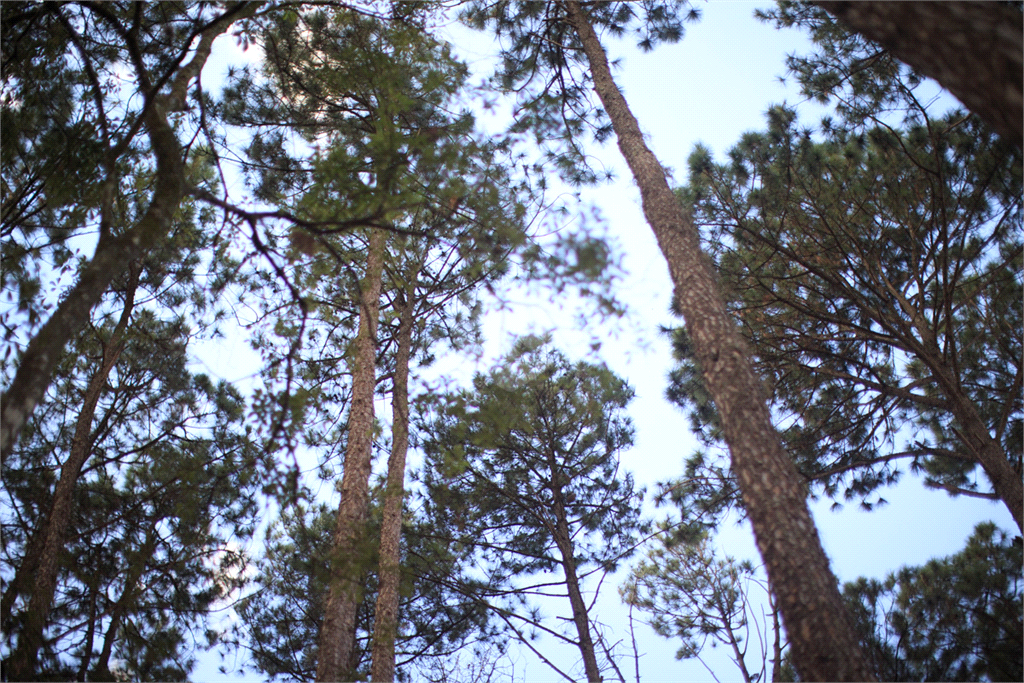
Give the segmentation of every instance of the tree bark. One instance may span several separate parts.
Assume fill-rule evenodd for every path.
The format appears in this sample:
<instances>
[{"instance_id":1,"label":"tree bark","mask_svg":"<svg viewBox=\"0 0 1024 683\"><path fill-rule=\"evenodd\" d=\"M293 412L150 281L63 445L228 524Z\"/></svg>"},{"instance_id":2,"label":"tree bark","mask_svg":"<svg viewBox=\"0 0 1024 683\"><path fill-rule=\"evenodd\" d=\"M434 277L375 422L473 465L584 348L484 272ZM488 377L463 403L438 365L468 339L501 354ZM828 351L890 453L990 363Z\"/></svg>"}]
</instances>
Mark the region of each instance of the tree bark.
<instances>
[{"instance_id":1,"label":"tree bark","mask_svg":"<svg viewBox=\"0 0 1024 683\"><path fill-rule=\"evenodd\" d=\"M341 498L334 535L331 565L331 580L324 618L319 637L319 649L316 681L323 682L350 680L353 674L356 637L356 619L361 593L358 543L368 516L374 418L374 393L376 386L376 371L377 333L385 239L384 231L374 229L370 234L365 275L360 285L360 308L358 332L353 344L352 371L352 400L349 414L346 450L341 488Z\"/></svg>"},{"instance_id":2,"label":"tree bark","mask_svg":"<svg viewBox=\"0 0 1024 683\"><path fill-rule=\"evenodd\" d=\"M578 646L582 656L587 683L599 683L602 679L597 662L593 639L590 632L588 611L580 589L577 569L565 505L565 500L561 484L559 464L553 451L548 453L547 459L551 474L553 501L555 520L553 535L561 556L567 591L578 636Z\"/></svg>"},{"instance_id":3,"label":"tree bark","mask_svg":"<svg viewBox=\"0 0 1024 683\"><path fill-rule=\"evenodd\" d=\"M17 648L11 658L10 673L12 680L29 680L35 673L38 651L43 643L43 632L51 609L60 567L60 557L64 549L67 531L71 525L74 491L83 466L91 453L91 432L97 403L104 390L110 372L116 364L124 347L124 334L131 316L141 268L137 262L131 265L131 276L121 316L103 350L100 366L90 379L83 398L83 405L78 417L68 456L62 468L47 517L41 532L38 558L27 557L22 561L34 564L34 572L32 592L27 609L25 625L19 635Z\"/></svg>"},{"instance_id":4,"label":"tree bark","mask_svg":"<svg viewBox=\"0 0 1024 683\"><path fill-rule=\"evenodd\" d=\"M614 127L619 147L640 190L643 210L669 266L675 297L702 368L705 383L717 406L736 478L790 638L794 663L803 680L859 681L874 680L848 616L806 502L807 492L771 421L764 386L751 367L749 349L724 304L710 259L701 251L699 233L669 187L663 167L647 147L638 124L612 77L604 51L578 1L566 0L567 19L577 33L589 62L595 89Z\"/></svg>"},{"instance_id":5,"label":"tree bark","mask_svg":"<svg viewBox=\"0 0 1024 683\"><path fill-rule=\"evenodd\" d=\"M395 676L395 640L397 636L400 574L400 547L404 485L409 428L408 376L414 317L412 295L410 286L401 308L392 389L393 427L392 452L389 459L380 542L379 589L374 615L371 680L375 682L393 681Z\"/></svg>"},{"instance_id":6,"label":"tree bark","mask_svg":"<svg viewBox=\"0 0 1024 683\"><path fill-rule=\"evenodd\" d=\"M994 2L833 2L814 2L848 27L878 44L897 58L923 74L934 79L1018 148L1024 148L1024 15L1018 9Z\"/></svg>"},{"instance_id":7,"label":"tree bark","mask_svg":"<svg viewBox=\"0 0 1024 683\"><path fill-rule=\"evenodd\" d=\"M142 93L153 102L143 110L143 124L149 136L156 163L155 186L151 202L137 224L118 236L112 236L109 230L102 230L93 258L83 269L77 282L62 300L52 315L27 345L14 378L0 400L0 456L5 457L10 453L23 426L47 390L57 363L67 343L88 321L92 310L107 290L112 280L147 250L165 241L173 218L186 191L185 167L177 137L167 119L167 111L184 110L187 83L198 74L210 53L214 39L227 30L232 22L251 15L260 3L235 3L202 32L193 57L170 82L169 93L162 97L151 91ZM140 82L148 82L146 75L141 73L135 75Z\"/></svg>"}]
</instances>

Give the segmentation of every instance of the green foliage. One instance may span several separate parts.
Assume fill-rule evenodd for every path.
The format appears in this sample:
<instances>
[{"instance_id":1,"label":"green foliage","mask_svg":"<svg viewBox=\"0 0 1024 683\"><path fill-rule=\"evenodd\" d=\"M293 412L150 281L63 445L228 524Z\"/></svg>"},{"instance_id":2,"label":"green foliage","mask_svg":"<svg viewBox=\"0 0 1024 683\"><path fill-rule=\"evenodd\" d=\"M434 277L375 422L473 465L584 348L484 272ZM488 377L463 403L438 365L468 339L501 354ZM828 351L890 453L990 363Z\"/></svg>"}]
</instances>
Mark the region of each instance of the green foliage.
<instances>
[{"instance_id":1,"label":"green foliage","mask_svg":"<svg viewBox=\"0 0 1024 683\"><path fill-rule=\"evenodd\" d=\"M731 657L747 682L763 680L773 655L769 641L773 634L763 615L757 614L749 592L758 586L770 597L766 581L759 577L750 561L737 561L730 557L716 558L709 535L704 534L685 542L676 542L670 534L660 534L642 562L635 566L619 592L626 603L649 615L649 624L661 637L682 639L682 644L676 654L677 659L700 658L710 640L711 647L721 644L729 648ZM747 660L760 657L760 671L750 671ZM777 615L774 616L774 636L780 636ZM748 652L752 642L757 650Z\"/></svg>"},{"instance_id":2,"label":"green foliage","mask_svg":"<svg viewBox=\"0 0 1024 683\"><path fill-rule=\"evenodd\" d=\"M808 32L819 49L811 55L789 55L786 62L789 73L800 82L802 94L823 104L833 104L842 121L854 126L892 113L903 114L905 123L920 122L920 110L906 108L906 98L923 83L923 78L884 50L858 33L851 32L824 10L809 3L780 0L775 8L768 10L756 10L755 14L764 22L773 22L776 28L798 27Z\"/></svg>"},{"instance_id":3,"label":"green foliage","mask_svg":"<svg viewBox=\"0 0 1024 683\"><path fill-rule=\"evenodd\" d=\"M96 235L121 234L136 222L152 196L154 160L140 112L149 99L142 92L151 84L166 79L178 66L179 54L217 10L201 4L153 4L135 7L121 2L96 6L14 3L0 9L0 47L4 66L0 101L0 237L3 246L0 267L6 302L0 318L6 340L31 336L46 317L67 282L58 279L75 273L78 258ZM195 130L199 111L190 111L178 121L181 130ZM201 145L188 144L184 157L188 161ZM124 78L126 68L144 70L134 78ZM188 180L201 186L205 178L191 174Z\"/></svg>"},{"instance_id":4,"label":"green foliage","mask_svg":"<svg viewBox=\"0 0 1024 683\"><path fill-rule=\"evenodd\" d=\"M284 510L281 519L268 530L264 557L259 561L259 571L253 581L255 590L240 601L238 612L242 621L233 644L251 653L253 669L275 680L312 681L316 674L318 636L328 585L335 512L323 504L308 510L301 504ZM396 656L400 680L408 680L412 670L444 657L461 648L471 637L485 640L490 632L486 611L454 587L462 580L467 587L475 583L463 574L468 568L466 555L438 540L432 530L411 511L406 512L402 538L402 568ZM370 631L377 589L377 544L368 541L359 556L364 588L357 617L360 672L364 676L369 668ZM379 536L381 505L374 505L365 539Z\"/></svg>"},{"instance_id":5,"label":"green foliage","mask_svg":"<svg viewBox=\"0 0 1024 683\"><path fill-rule=\"evenodd\" d=\"M59 579L38 674L45 678L92 677L109 681L116 669L138 680L185 679L194 665L196 648L204 646L208 615L242 585L247 560L240 546L254 531L263 474L270 465L244 429L244 401L231 385L188 372L186 351L190 333L181 321L162 321L144 309L129 328L126 346L101 398L90 439L90 457L76 485L66 546L59 556ZM80 336L63 361L45 404L35 413L20 444L3 464L4 489L2 570L7 578L25 568L27 550L48 514L56 480L67 454L85 386L101 358L101 345L111 329L109 324ZM12 647L25 617L23 596L7 593L13 619L4 625L5 647Z\"/></svg>"},{"instance_id":6,"label":"green foliage","mask_svg":"<svg viewBox=\"0 0 1024 683\"><path fill-rule=\"evenodd\" d=\"M904 461L929 484L951 493L995 497L978 474L975 447L964 434L966 399L1019 478L1021 473L1020 442L1024 413L1019 390L1022 328L1021 156L975 118L957 110L935 117L915 98L916 79L902 74L887 57L831 24L818 31L819 12L803 5L780 9L808 14L820 52L790 65L803 84L835 102L842 121L825 120L819 132L799 128L794 111L780 106L769 110L767 131L745 134L724 164L714 164L705 149L692 154L690 183L678 193L700 224L743 332L754 346L756 367L765 379L786 447L813 488L836 500L858 500L868 508L882 501L877 490L897 480ZM671 376L670 399L686 407L696 432L708 446L719 441L718 421L683 331L674 331L678 367ZM692 458L687 468L694 481L676 490L676 497L698 511L721 511L735 494L725 463L706 452ZM903 113L903 128L888 122Z\"/></svg>"},{"instance_id":7,"label":"green foliage","mask_svg":"<svg viewBox=\"0 0 1024 683\"><path fill-rule=\"evenodd\" d=\"M932 560L920 567L904 567L882 581L861 578L844 586L844 597L857 624L861 640L880 681L952 681L956 680L1015 681L1024 677L1024 631L1021 624L1024 617L1021 537L1013 539L990 523L979 524L962 551L948 557Z\"/></svg>"},{"instance_id":8,"label":"green foliage","mask_svg":"<svg viewBox=\"0 0 1024 683\"><path fill-rule=\"evenodd\" d=\"M475 0L463 12L462 19L473 28L492 31L501 44L501 62L492 87L516 95L516 121L512 130L517 133L529 133L545 155L545 164L557 170L563 179L573 184L595 182L599 176L589 165L580 143L582 136L590 133L599 141L606 140L613 132L607 116L592 100L591 76L579 39L567 21L563 3L534 0L491 2ZM662 1L646 0L642 2L603 2L585 4L589 20L598 32L607 31L616 37L632 33L643 50L651 50L660 42L675 42L682 38L684 21L699 19L699 10L683 0Z\"/></svg>"},{"instance_id":9,"label":"green foliage","mask_svg":"<svg viewBox=\"0 0 1024 683\"><path fill-rule=\"evenodd\" d=\"M473 390L435 397L418 425L426 461L420 476L424 487L423 506L437 533L457 547L470 549L482 575L489 577L491 585L477 594L523 637L521 629L543 628L536 609L528 607L531 594L552 594L552 585L566 582L544 574L572 568L583 578L594 573L614 571L619 562L630 555L645 525L639 516L643 492L635 490L631 476L619 473L618 453L632 444L633 430L624 410L634 392L605 366L571 362L541 337L522 337L499 367L474 379Z\"/></svg>"},{"instance_id":10,"label":"green foliage","mask_svg":"<svg viewBox=\"0 0 1024 683\"><path fill-rule=\"evenodd\" d=\"M358 290L366 255L368 229L386 230L385 286L380 335L377 340L384 369L388 368L399 302L414 306L416 354L428 361L441 341L457 348L477 341L478 286L500 281L526 243L527 188L512 176L506 141L484 139L475 131L472 116L456 110L465 91L467 68L451 56L450 49L413 23L364 15L356 11L309 9L290 17L269 16L259 37L268 52L261 74L244 71L228 91L223 106L229 121L253 130L248 151L254 170L250 180L258 197L275 203L299 219L300 225L268 225L262 255L270 265L263 280L273 293L291 295L283 307L276 295L264 309L272 333L259 336L255 342L267 358L266 389L257 396L257 408L277 440L321 449L325 463L344 448L344 428L336 419L347 407L348 395L345 358L357 324Z\"/></svg>"}]
</instances>

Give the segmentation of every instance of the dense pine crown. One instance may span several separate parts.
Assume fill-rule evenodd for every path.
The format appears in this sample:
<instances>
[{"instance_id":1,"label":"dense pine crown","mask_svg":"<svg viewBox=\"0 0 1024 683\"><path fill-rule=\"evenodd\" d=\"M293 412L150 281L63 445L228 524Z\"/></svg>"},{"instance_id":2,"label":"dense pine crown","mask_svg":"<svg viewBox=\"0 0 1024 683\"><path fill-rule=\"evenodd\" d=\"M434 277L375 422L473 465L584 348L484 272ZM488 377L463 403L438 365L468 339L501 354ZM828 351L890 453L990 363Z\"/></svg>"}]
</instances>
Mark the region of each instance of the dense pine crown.
<instances>
[{"instance_id":1,"label":"dense pine crown","mask_svg":"<svg viewBox=\"0 0 1024 683\"><path fill-rule=\"evenodd\" d=\"M631 475L620 475L619 453L633 444L633 429L623 411L634 394L627 384L604 367L583 362L573 363L541 337L521 338L499 368L474 379L473 390L437 397L430 421L423 423L425 510L438 533L469 552L478 572L491 581L476 588L477 599L496 615L516 638L528 643L528 633L542 626L535 597L553 596L569 602L576 633L562 636L580 650L588 680L598 680L615 662L599 659L595 640L600 637L595 616L590 614L580 592L583 583L600 586L603 577L633 553L646 524L641 518L642 491L635 490Z\"/></svg>"},{"instance_id":2,"label":"dense pine crown","mask_svg":"<svg viewBox=\"0 0 1024 683\"><path fill-rule=\"evenodd\" d=\"M837 500L857 500L870 507L906 469L924 474L926 483L951 493L1001 498L982 472L997 477L976 454L986 442L999 452L994 464L1020 480L1024 409L1017 386L1021 353L1021 153L961 109L935 115L921 100L920 80L866 43L844 33L820 11L802 20L813 25L822 51L809 57L791 57L789 66L806 91L836 105L836 118L826 118L818 131L799 127L794 110L779 106L768 112L768 131L748 134L730 152L730 164L714 164L702 148L691 156L691 181L678 194L704 228L704 235L769 390L790 452L812 487ZM708 446L720 438L713 406L708 402L683 331L675 332L680 360L668 395L690 410L692 423ZM717 468L701 455L689 464L694 472ZM1006 495L1005 504L1019 516L1020 501ZM968 422L978 424L978 437L970 432Z\"/></svg>"}]
</instances>

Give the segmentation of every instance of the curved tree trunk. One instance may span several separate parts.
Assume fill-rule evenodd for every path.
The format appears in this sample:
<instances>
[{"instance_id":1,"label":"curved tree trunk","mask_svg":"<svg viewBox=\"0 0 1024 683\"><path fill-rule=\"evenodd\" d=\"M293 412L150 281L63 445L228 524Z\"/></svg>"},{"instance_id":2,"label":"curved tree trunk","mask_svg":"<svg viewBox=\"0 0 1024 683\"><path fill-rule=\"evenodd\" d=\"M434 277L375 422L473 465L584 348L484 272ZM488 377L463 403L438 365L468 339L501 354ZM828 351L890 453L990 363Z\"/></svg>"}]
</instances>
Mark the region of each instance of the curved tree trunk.
<instances>
[{"instance_id":1,"label":"curved tree trunk","mask_svg":"<svg viewBox=\"0 0 1024 683\"><path fill-rule=\"evenodd\" d=\"M576 30L588 59L595 88L612 123L620 149L640 190L643 210L669 266L675 297L704 373L704 381L718 409L735 474L790 639L795 667L804 680L861 681L875 679L862 653L805 500L807 492L772 423L764 387L749 363L750 351L725 306L710 259L701 250L698 231L683 211L667 182L664 169L646 145L637 122L611 76L605 52L578 1L565 1L569 22Z\"/></svg>"},{"instance_id":2,"label":"curved tree trunk","mask_svg":"<svg viewBox=\"0 0 1024 683\"><path fill-rule=\"evenodd\" d=\"M1024 36L1022 11L997 2L895 2L889 1L814 2L850 28L877 43L894 56L925 75L933 78L1005 138L1020 148L1024 148Z\"/></svg>"},{"instance_id":3,"label":"curved tree trunk","mask_svg":"<svg viewBox=\"0 0 1024 683\"><path fill-rule=\"evenodd\" d=\"M184 110L187 84L198 75L210 54L214 39L227 30L232 22L252 15L260 3L234 3L202 32L192 58L170 81L168 94L142 93L151 101L143 113L143 125L148 133L156 166L153 196L146 211L136 224L119 236L112 236L109 229L103 229L93 257L83 269L78 280L27 346L11 383L0 399L0 456L5 457L10 453L24 424L46 392L59 358L68 342L88 321L92 310L102 297L115 277L146 251L166 239L173 217L186 193L185 166L178 139L167 118L168 111ZM146 74L136 74L137 81L148 82Z\"/></svg>"},{"instance_id":4,"label":"curved tree trunk","mask_svg":"<svg viewBox=\"0 0 1024 683\"><path fill-rule=\"evenodd\" d=\"M358 552L359 543L368 515L374 417L374 393L376 386L376 371L377 333L384 251L386 242L384 231L374 229L370 234L365 275L360 284L359 325L352 352L352 399L349 413L347 439L339 507L333 542L330 585L323 623L320 632L316 681L324 682L351 680L355 662L356 618L362 590L359 580L363 573Z\"/></svg>"},{"instance_id":5,"label":"curved tree trunk","mask_svg":"<svg viewBox=\"0 0 1024 683\"><path fill-rule=\"evenodd\" d=\"M68 456L62 468L47 517L41 530L37 558L27 556L22 562L31 564L34 575L23 580L33 581L24 627L19 635L17 648L11 658L10 675L12 680L29 680L35 673L38 652L43 643L43 634L51 609L60 567L60 556L64 550L67 531L71 525L73 494L83 466L91 453L91 432L97 403L104 390L110 372L116 364L124 347L124 334L131 316L141 268L138 263L132 263L131 278L121 316L104 348L100 366L91 377L83 398L83 405L78 417Z\"/></svg>"},{"instance_id":6,"label":"curved tree trunk","mask_svg":"<svg viewBox=\"0 0 1024 683\"><path fill-rule=\"evenodd\" d=\"M374 615L371 678L375 683L393 681L395 676L395 639L397 634L398 620L400 572L400 547L404 485L409 429L408 377L413 325L413 305L410 286L408 295L401 307L392 391L393 425L392 453L389 459L380 541L379 590Z\"/></svg>"}]
</instances>

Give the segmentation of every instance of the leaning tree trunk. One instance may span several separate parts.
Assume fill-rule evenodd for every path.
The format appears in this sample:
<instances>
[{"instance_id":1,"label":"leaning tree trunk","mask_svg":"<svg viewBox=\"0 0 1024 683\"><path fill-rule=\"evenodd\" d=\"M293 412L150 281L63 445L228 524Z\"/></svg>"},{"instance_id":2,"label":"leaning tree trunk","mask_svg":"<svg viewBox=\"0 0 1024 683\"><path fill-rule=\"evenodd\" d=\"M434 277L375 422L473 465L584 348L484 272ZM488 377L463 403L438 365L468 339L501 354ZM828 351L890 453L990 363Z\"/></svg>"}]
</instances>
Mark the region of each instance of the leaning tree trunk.
<instances>
[{"instance_id":1,"label":"leaning tree trunk","mask_svg":"<svg viewBox=\"0 0 1024 683\"><path fill-rule=\"evenodd\" d=\"M814 2L851 29L863 35L921 73L934 79L1018 148L1024 148L1024 35L1021 11L1002 3L990 2L895 2L888 1Z\"/></svg>"},{"instance_id":2,"label":"leaning tree trunk","mask_svg":"<svg viewBox=\"0 0 1024 683\"><path fill-rule=\"evenodd\" d=\"M319 637L319 648L316 680L321 682L351 680L356 640L356 619L362 588L358 581L362 574L358 546L368 515L376 377L377 333L385 239L384 231L374 229L370 234L365 275L359 286L359 328L353 345L352 370L352 399L350 407L341 494L333 542L329 593Z\"/></svg>"},{"instance_id":3,"label":"leaning tree trunk","mask_svg":"<svg viewBox=\"0 0 1024 683\"><path fill-rule=\"evenodd\" d=\"M371 680L375 682L393 682L395 674L395 643L398 621L400 570L400 546L404 484L409 428L408 376L412 337L414 308L411 293L401 305L392 392L393 424L392 452L389 459L380 541L379 590L374 613Z\"/></svg>"},{"instance_id":4,"label":"leaning tree trunk","mask_svg":"<svg viewBox=\"0 0 1024 683\"><path fill-rule=\"evenodd\" d=\"M727 311L710 259L701 251L699 233L678 202L667 182L665 171L644 142L639 126L611 75L604 51L578 1L565 1L569 23L575 28L589 62L594 86L613 125L620 149L640 190L643 210L667 261L677 302L703 372L703 378L719 413L734 472L790 638L794 662L802 680L875 680L860 648L806 502L807 492L771 421L763 385L752 369L749 348Z\"/></svg>"},{"instance_id":5,"label":"leaning tree trunk","mask_svg":"<svg viewBox=\"0 0 1024 683\"><path fill-rule=\"evenodd\" d=\"M91 378L86 389L67 458L62 468L47 517L41 530L38 546L34 541L22 563L29 565L34 574L26 577L24 572L17 572L16 578L25 582L32 581L32 590L26 613L25 623L19 635L17 648L11 657L10 670L11 680L28 680L34 676L39 649L43 644L43 633L51 610L60 567L60 557L64 550L66 532L71 526L73 495L81 471L91 452L91 432L97 403L104 390L109 374L117 362L124 347L124 334L129 322L134 305L134 299L139 280L140 268L139 263L133 263L122 314L109 339L103 346L102 362ZM33 549L38 551L38 557L30 556Z\"/></svg>"},{"instance_id":6,"label":"leaning tree trunk","mask_svg":"<svg viewBox=\"0 0 1024 683\"><path fill-rule=\"evenodd\" d=\"M49 386L58 360L68 342L88 321L92 310L104 294L115 277L147 250L165 242L174 215L186 193L185 166L177 136L168 121L167 112L184 110L188 83L198 75L210 54L214 39L227 30L232 22L252 15L261 3L234 3L203 31L192 58L170 81L168 94L158 95L155 91L143 93L149 101L142 114L143 125L148 133L156 163L154 191L148 208L136 224L116 237L109 230L109 207L116 179L108 179L100 237L93 257L83 269L78 280L26 347L13 380L0 399L0 456L5 457L11 452L22 428ZM137 80L149 79L144 74L137 73Z\"/></svg>"}]
</instances>

